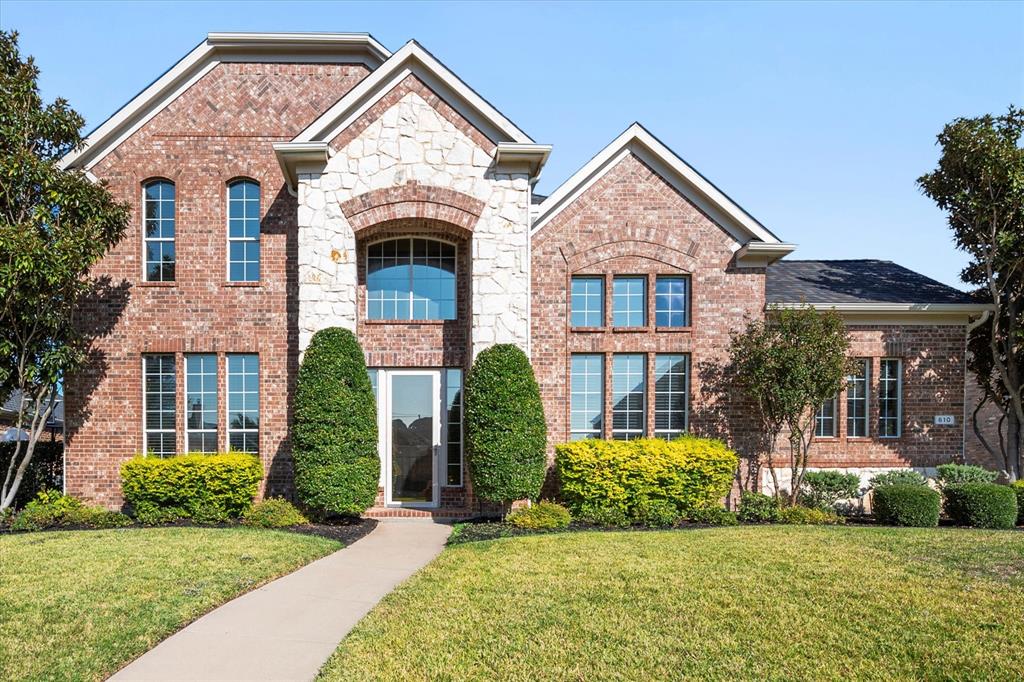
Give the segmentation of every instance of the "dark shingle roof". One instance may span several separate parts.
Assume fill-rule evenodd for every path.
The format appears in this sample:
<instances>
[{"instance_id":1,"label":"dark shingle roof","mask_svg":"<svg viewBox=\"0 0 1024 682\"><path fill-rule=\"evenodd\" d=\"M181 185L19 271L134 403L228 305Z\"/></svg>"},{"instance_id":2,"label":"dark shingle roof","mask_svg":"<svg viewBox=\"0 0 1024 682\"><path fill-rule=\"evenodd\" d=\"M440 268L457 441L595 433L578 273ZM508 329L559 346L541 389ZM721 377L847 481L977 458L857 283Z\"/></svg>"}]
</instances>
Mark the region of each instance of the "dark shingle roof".
<instances>
[{"instance_id":1,"label":"dark shingle roof","mask_svg":"<svg viewBox=\"0 0 1024 682\"><path fill-rule=\"evenodd\" d=\"M548 198L548 195L533 193L531 196L531 202L533 205L537 205L541 204L544 200Z\"/></svg>"},{"instance_id":2,"label":"dark shingle roof","mask_svg":"<svg viewBox=\"0 0 1024 682\"><path fill-rule=\"evenodd\" d=\"M871 303L948 304L975 303L968 294L889 261L866 260L781 260L767 267L767 303Z\"/></svg>"}]
</instances>

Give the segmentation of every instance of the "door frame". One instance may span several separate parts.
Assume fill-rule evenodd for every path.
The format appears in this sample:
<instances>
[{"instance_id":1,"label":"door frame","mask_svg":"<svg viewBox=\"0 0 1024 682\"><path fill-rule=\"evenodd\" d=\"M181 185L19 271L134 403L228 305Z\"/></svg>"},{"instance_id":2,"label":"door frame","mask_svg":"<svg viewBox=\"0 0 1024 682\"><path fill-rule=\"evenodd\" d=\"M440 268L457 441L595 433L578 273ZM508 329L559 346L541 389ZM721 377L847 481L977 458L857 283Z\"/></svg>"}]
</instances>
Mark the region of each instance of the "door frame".
<instances>
[{"instance_id":1,"label":"door frame","mask_svg":"<svg viewBox=\"0 0 1024 682\"><path fill-rule=\"evenodd\" d=\"M443 413L442 390L442 369L400 368L378 369L378 389L381 394L378 398L379 451L381 455L382 471L384 482L384 504L388 507L438 508L440 501L440 454L445 430L441 424ZM392 471L393 467L392 450L393 445L392 418L392 385L394 376L429 376L432 380L431 392L433 397L431 462L432 478L432 497L430 501L397 501L392 499ZM385 380L380 382L382 375Z\"/></svg>"}]
</instances>

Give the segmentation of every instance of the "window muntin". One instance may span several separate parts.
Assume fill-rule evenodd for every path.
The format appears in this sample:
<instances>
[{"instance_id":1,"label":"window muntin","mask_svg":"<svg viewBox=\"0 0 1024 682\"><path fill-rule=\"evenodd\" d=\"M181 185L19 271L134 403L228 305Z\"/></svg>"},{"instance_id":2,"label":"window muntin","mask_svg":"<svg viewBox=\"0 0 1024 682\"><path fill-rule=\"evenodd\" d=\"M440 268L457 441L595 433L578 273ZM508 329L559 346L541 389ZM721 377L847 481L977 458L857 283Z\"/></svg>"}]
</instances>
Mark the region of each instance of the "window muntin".
<instances>
[{"instance_id":1,"label":"window muntin","mask_svg":"<svg viewBox=\"0 0 1024 682\"><path fill-rule=\"evenodd\" d=\"M689 356L685 354L657 354L655 358L654 378L655 386L655 437L664 438L670 440L684 433L688 427Z\"/></svg>"},{"instance_id":2,"label":"window muntin","mask_svg":"<svg viewBox=\"0 0 1024 682\"><path fill-rule=\"evenodd\" d=\"M836 436L836 421L837 399L833 398L822 403L819 407L815 414L815 436L821 438L832 438Z\"/></svg>"},{"instance_id":3,"label":"window muntin","mask_svg":"<svg viewBox=\"0 0 1024 682\"><path fill-rule=\"evenodd\" d=\"M901 360L888 358L880 360L879 395L879 438L896 438L901 435L902 409L901 382Z\"/></svg>"},{"instance_id":4,"label":"window muntin","mask_svg":"<svg viewBox=\"0 0 1024 682\"><path fill-rule=\"evenodd\" d=\"M446 485L454 487L463 486L462 449L463 445L462 430L462 369L445 369L446 409L446 441L447 452L446 467Z\"/></svg>"},{"instance_id":5,"label":"window muntin","mask_svg":"<svg viewBox=\"0 0 1024 682\"><path fill-rule=\"evenodd\" d=\"M656 280L655 303L656 327L685 327L689 325L689 293L688 278L683 276L658 276Z\"/></svg>"},{"instance_id":6,"label":"window muntin","mask_svg":"<svg viewBox=\"0 0 1024 682\"><path fill-rule=\"evenodd\" d=\"M259 450L259 360L257 354L228 354L227 359L227 422L228 444L230 450L256 454Z\"/></svg>"},{"instance_id":7,"label":"window muntin","mask_svg":"<svg viewBox=\"0 0 1024 682\"><path fill-rule=\"evenodd\" d=\"M646 417L646 357L642 354L615 354L613 358L612 377L612 424L611 435L613 439L626 440L642 437L645 433Z\"/></svg>"},{"instance_id":8,"label":"window muntin","mask_svg":"<svg viewBox=\"0 0 1024 682\"><path fill-rule=\"evenodd\" d=\"M175 355L170 354L143 355L144 393L144 412L143 451L148 454L163 457L176 455L176 406L175 402L176 388Z\"/></svg>"},{"instance_id":9,"label":"window muntin","mask_svg":"<svg viewBox=\"0 0 1024 682\"><path fill-rule=\"evenodd\" d=\"M217 413L217 356L213 354L191 354L185 356L186 374L185 417L186 439L186 449L190 452L214 452L218 450Z\"/></svg>"},{"instance_id":10,"label":"window muntin","mask_svg":"<svg viewBox=\"0 0 1024 682\"><path fill-rule=\"evenodd\" d=\"M260 186L252 180L239 180L231 183L228 187L228 280L234 282L254 282L260 280Z\"/></svg>"},{"instance_id":11,"label":"window muntin","mask_svg":"<svg viewBox=\"0 0 1024 682\"><path fill-rule=\"evenodd\" d=\"M571 326L576 327L604 327L604 277L593 277L573 276L571 282Z\"/></svg>"},{"instance_id":12,"label":"window muntin","mask_svg":"<svg viewBox=\"0 0 1024 682\"><path fill-rule=\"evenodd\" d=\"M175 282L176 257L175 252L175 226L176 204L175 186L172 182L165 180L154 180L145 184L143 188L144 270L145 282Z\"/></svg>"},{"instance_id":13,"label":"window muntin","mask_svg":"<svg viewBox=\"0 0 1024 682\"><path fill-rule=\"evenodd\" d=\"M641 276L623 276L613 278L613 325L617 327L643 327L646 323L646 278Z\"/></svg>"},{"instance_id":14,"label":"window muntin","mask_svg":"<svg viewBox=\"0 0 1024 682\"><path fill-rule=\"evenodd\" d=\"M871 372L870 358L860 358L856 360L857 368L855 372L847 376L846 394L847 398L847 437L868 437L868 383Z\"/></svg>"},{"instance_id":15,"label":"window muntin","mask_svg":"<svg viewBox=\"0 0 1024 682\"><path fill-rule=\"evenodd\" d=\"M571 358L570 423L570 440L580 440L588 438L601 438L603 429L604 373L604 356L599 354L573 354Z\"/></svg>"},{"instance_id":16,"label":"window muntin","mask_svg":"<svg viewBox=\"0 0 1024 682\"><path fill-rule=\"evenodd\" d=\"M370 244L367 250L367 318L373 320L448 320L456 318L456 247L448 243L430 239L402 238Z\"/></svg>"}]
</instances>

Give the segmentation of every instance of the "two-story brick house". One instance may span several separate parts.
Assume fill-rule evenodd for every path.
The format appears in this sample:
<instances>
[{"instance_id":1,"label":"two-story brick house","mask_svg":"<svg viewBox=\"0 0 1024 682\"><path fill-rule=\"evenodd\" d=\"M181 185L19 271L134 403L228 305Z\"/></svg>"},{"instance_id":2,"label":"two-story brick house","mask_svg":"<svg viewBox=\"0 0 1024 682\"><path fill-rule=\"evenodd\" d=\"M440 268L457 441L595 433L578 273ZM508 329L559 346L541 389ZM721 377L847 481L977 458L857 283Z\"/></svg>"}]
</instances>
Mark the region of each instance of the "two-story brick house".
<instances>
[{"instance_id":1,"label":"two-story brick house","mask_svg":"<svg viewBox=\"0 0 1024 682\"><path fill-rule=\"evenodd\" d=\"M529 353L544 397L550 445L579 437L673 436L686 430L722 436L742 451L755 449L759 434L749 406L721 386L721 371L730 335L772 304L833 306L847 316L863 370L819 417L818 465L863 470L899 466L930 467L963 455L965 330L982 309L958 292L884 261L780 261L796 247L781 240L638 124L634 124L547 198L532 192L552 147L536 143L414 41L393 54L364 34L213 34L91 134L65 164L88 172L134 209L129 235L96 270L120 286L118 297L94 303L89 317L112 330L97 343L94 363L67 382L66 483L68 492L112 505L121 503L118 466L133 454L238 449L259 453L267 471L265 495L291 492L290 405L301 352L317 329L339 326L355 330L366 354L378 401L382 471L378 514L467 515L476 509L462 454L461 385L475 354L493 343L515 343Z\"/></svg>"}]
</instances>

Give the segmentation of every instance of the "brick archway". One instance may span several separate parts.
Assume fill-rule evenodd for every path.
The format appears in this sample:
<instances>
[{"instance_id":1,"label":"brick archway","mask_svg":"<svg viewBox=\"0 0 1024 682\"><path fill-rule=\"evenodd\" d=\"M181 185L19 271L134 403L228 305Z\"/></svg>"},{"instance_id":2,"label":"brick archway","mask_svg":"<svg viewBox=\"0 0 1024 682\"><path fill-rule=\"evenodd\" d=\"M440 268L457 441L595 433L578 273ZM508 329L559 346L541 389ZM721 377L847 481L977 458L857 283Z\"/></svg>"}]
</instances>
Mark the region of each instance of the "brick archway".
<instances>
[{"instance_id":1,"label":"brick archway","mask_svg":"<svg viewBox=\"0 0 1024 682\"><path fill-rule=\"evenodd\" d=\"M636 256L663 263L683 271L690 272L695 268L695 254L698 248L696 242L691 242L688 254L665 245L646 241L630 240L621 241L609 242L571 253L564 254L570 271L575 272L592 266L603 261L623 257Z\"/></svg>"},{"instance_id":2,"label":"brick archway","mask_svg":"<svg viewBox=\"0 0 1024 682\"><path fill-rule=\"evenodd\" d=\"M383 223L412 218L434 220L457 226L471 233L480 217L484 207L483 201L451 189L422 184L414 180L402 185L374 190L341 203L341 209L356 234L366 228Z\"/></svg>"}]
</instances>

